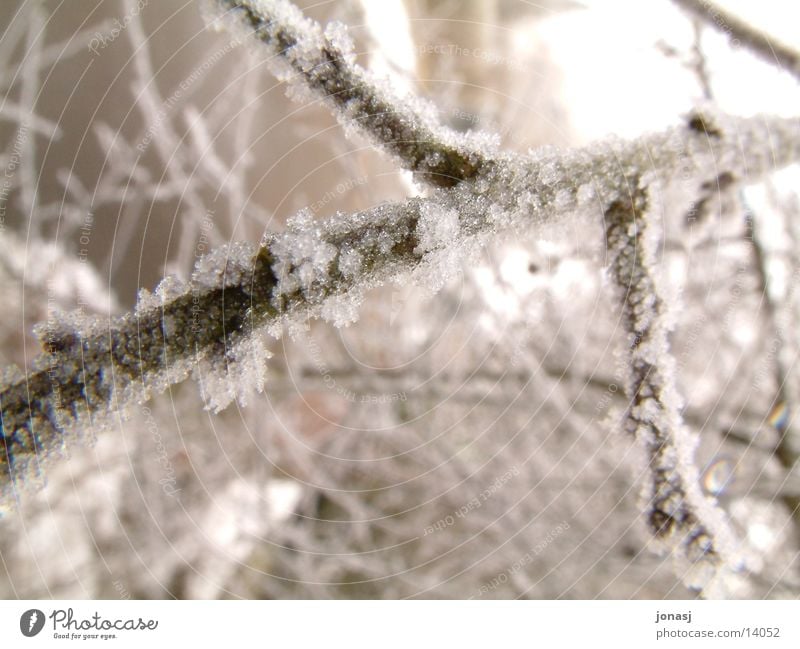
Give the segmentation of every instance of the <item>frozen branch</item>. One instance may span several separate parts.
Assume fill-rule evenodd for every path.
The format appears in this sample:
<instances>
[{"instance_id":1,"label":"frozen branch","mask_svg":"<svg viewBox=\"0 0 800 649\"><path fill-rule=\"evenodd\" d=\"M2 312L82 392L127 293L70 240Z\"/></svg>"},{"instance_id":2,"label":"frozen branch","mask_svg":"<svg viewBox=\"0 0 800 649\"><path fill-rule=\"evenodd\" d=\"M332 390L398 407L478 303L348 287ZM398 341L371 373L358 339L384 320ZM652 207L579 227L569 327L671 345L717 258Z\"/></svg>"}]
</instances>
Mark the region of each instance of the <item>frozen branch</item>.
<instances>
[{"instance_id":1,"label":"frozen branch","mask_svg":"<svg viewBox=\"0 0 800 649\"><path fill-rule=\"evenodd\" d=\"M732 45L742 45L765 61L778 66L793 75L796 79L800 80L800 55L797 51L756 29L734 15L720 8L707 0L672 0L680 7L709 26L715 29L728 37Z\"/></svg>"},{"instance_id":2,"label":"frozen branch","mask_svg":"<svg viewBox=\"0 0 800 649\"><path fill-rule=\"evenodd\" d=\"M632 178L630 197L613 203L605 213L606 234L610 273L622 305L621 321L628 338L629 373L627 391L629 402L624 418L625 427L637 440L644 451L647 465L645 472L644 510L651 534L664 543L676 559L684 561L683 571L687 586L702 590L710 589L720 569L736 568L733 535L721 510L702 494L693 458L696 441L683 422L681 414L682 405L675 383L675 361L669 350L666 306L656 284L655 270L657 234L652 231L655 212L648 203L653 193L640 179Z\"/></svg>"},{"instance_id":3,"label":"frozen branch","mask_svg":"<svg viewBox=\"0 0 800 649\"><path fill-rule=\"evenodd\" d=\"M36 481L40 461L64 449L77 435L109 427L117 413L182 380L193 370L204 388L210 406L218 411L235 397L244 400L251 389L262 389L265 354L256 333L288 313L300 318L310 309L319 308L329 296L349 290L357 279L362 284L380 279L380 270L416 260L414 226L425 202L413 199L406 204L381 206L352 217L329 221L321 238L316 228L302 228L272 237L259 247L249 244L232 244L201 259L188 285L169 277L160 284L154 296L142 290L135 313L104 321L76 314L39 326L38 332L44 351L26 377L7 371L0 395L4 452L0 460L0 485L6 497L14 482ZM352 266L356 253L364 260L358 276L347 269L344 259ZM340 270L327 273L327 266L338 257ZM331 255L323 265L320 259L328 250ZM385 246L388 233L393 245Z\"/></svg>"},{"instance_id":4,"label":"frozen branch","mask_svg":"<svg viewBox=\"0 0 800 649\"><path fill-rule=\"evenodd\" d=\"M271 56L268 62L274 72L280 79L298 84L330 106L340 121L348 128L355 127L376 145L397 157L405 168L413 171L431 185L446 187L476 176L489 162L485 152L487 141L471 142L469 137L441 126L430 115L435 114L435 108L418 100L399 97L383 82L374 78L354 62L355 56L344 25L332 24L323 32L319 24L303 16L295 6L284 0L214 0L215 4L226 13L227 26L238 32L244 29L264 45Z\"/></svg>"},{"instance_id":5,"label":"frozen branch","mask_svg":"<svg viewBox=\"0 0 800 649\"><path fill-rule=\"evenodd\" d=\"M468 182L434 192L430 198L416 198L318 222L303 212L292 220L286 233L269 236L261 245L234 244L202 258L189 285L168 277L153 296L143 290L135 313L105 322L73 316L39 327L44 352L27 376L6 376L0 395L5 453L0 460L3 490L5 494L23 474L35 483L39 460L59 451L81 432L106 428L120 412L194 373L202 385L209 407L218 410L262 387L266 354L256 334L286 321L296 324L310 317L322 317L338 325L355 320L364 290L382 283L407 277L435 292L458 268L463 257L503 231L529 231L538 225L599 207L615 216L626 193L627 177L646 171L664 183L696 177L698 187L710 168L742 181L753 181L800 158L800 122L770 117L738 119L693 115L685 125L626 143L613 142L567 152L547 151L532 157L506 156Z\"/></svg>"}]
</instances>

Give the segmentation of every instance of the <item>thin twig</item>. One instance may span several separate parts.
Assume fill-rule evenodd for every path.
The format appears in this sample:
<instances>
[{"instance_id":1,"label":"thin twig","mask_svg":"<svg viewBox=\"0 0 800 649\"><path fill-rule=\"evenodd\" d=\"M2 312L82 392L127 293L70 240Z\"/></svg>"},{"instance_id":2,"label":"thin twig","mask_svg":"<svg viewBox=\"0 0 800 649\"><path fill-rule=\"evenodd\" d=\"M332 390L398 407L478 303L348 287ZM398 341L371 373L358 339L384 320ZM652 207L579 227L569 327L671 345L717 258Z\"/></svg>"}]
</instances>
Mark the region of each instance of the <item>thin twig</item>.
<instances>
[{"instance_id":1,"label":"thin twig","mask_svg":"<svg viewBox=\"0 0 800 649\"><path fill-rule=\"evenodd\" d=\"M627 392L630 401L624 416L625 429L637 439L644 451L647 468L645 474L644 509L651 534L666 545L673 557L685 563L680 568L687 586L700 590L708 596L716 596L717 577L737 567L732 533L720 509L704 497L699 486L699 477L693 458L696 442L684 424L681 413L682 403L677 393L675 361L668 349L667 309L660 295L653 272L655 240L650 230L655 219L650 215L649 193L635 177L631 182L631 195L627 198L613 203L605 213L606 231L611 275L622 303L621 321L629 339L629 374Z\"/></svg>"},{"instance_id":2,"label":"thin twig","mask_svg":"<svg viewBox=\"0 0 800 649\"><path fill-rule=\"evenodd\" d=\"M42 326L41 336L45 352L27 376L7 376L0 392L0 407L5 454L0 459L1 486L4 493L20 474L38 473L38 460L53 453L82 431L106 427L120 411L187 377L195 367L220 365L222 374L246 363L239 345L246 345L253 333L285 318L295 322L309 316L324 316L338 324L353 319L363 289L415 271L417 280L436 288L475 241L490 239L505 229L528 229L572 215L589 187L593 192L589 206L606 208L625 194L626 176L633 170L646 170L662 183L689 175L703 179L710 168L753 181L800 158L800 121L768 117L737 119L694 115L686 125L632 141L563 152L541 153L535 161L510 158L487 174L453 188L437 190L431 198L417 198L319 222L299 219L286 233L272 236L260 247L238 243L203 258L190 285L167 279L157 295L140 299L136 313L104 322L87 322L76 316L58 326ZM218 410L228 402L211 400L212 406Z\"/></svg>"},{"instance_id":3,"label":"thin twig","mask_svg":"<svg viewBox=\"0 0 800 649\"><path fill-rule=\"evenodd\" d=\"M755 216L751 208L743 198L745 212L747 239L751 242L755 268L764 302L763 315L767 329L771 331L778 345L774 357L774 369L777 394L772 408L783 406L793 414L796 410L798 404L796 395L790 393L789 370L785 362L787 344L787 335L779 325L779 307L770 288L768 264L770 259L758 235ZM780 437L773 454L788 472L794 471L800 461L800 449L795 441L796 435L791 415L783 428L778 430ZM800 498L795 494L784 494L780 497L795 522L796 528L800 525Z\"/></svg>"},{"instance_id":4,"label":"thin twig","mask_svg":"<svg viewBox=\"0 0 800 649\"><path fill-rule=\"evenodd\" d=\"M348 127L355 126L379 147L398 157L404 167L415 172L427 182L435 186L448 187L475 176L490 162L478 148L470 146L468 138L436 123L425 113L431 113L431 107L399 97L354 63L351 46L344 37L344 27L338 24L335 30L322 30L319 24L306 18L292 4L282 0L254 1L248 0L216 0L228 19L234 19L233 28L244 28L264 45L273 58L270 64L282 63L284 67L276 70L286 81L298 81L317 98L332 104L339 120Z\"/></svg>"},{"instance_id":5,"label":"thin twig","mask_svg":"<svg viewBox=\"0 0 800 649\"><path fill-rule=\"evenodd\" d=\"M673 0L673 2L692 15L728 37L733 46L743 46L765 61L777 66L800 80L800 53L748 24L734 15L720 8L707 0Z\"/></svg>"}]
</instances>

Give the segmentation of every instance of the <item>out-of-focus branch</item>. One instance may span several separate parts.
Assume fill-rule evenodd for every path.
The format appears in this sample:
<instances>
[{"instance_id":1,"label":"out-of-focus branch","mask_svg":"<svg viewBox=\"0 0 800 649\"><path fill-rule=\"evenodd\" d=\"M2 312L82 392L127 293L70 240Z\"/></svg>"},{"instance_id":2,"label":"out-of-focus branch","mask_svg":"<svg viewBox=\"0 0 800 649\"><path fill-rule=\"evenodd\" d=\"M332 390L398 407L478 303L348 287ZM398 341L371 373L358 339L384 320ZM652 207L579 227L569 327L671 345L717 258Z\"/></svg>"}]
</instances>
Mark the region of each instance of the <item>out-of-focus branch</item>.
<instances>
[{"instance_id":1,"label":"out-of-focus branch","mask_svg":"<svg viewBox=\"0 0 800 649\"><path fill-rule=\"evenodd\" d=\"M706 58L701 46L701 42L702 24L700 20L696 19L692 21L693 31L693 40L692 51L693 59L691 63L691 67L695 74L706 101L711 101L713 97L713 93L710 80Z\"/></svg>"},{"instance_id":2,"label":"out-of-focus branch","mask_svg":"<svg viewBox=\"0 0 800 649\"><path fill-rule=\"evenodd\" d=\"M769 286L768 255L759 236L755 216L749 205L745 204L746 216L747 238L751 241L756 271L764 301L764 317L767 328L772 334L777 345L774 362L775 379L777 394L773 408L782 407L787 408L790 414L785 425L779 428L778 432L780 436L775 451L775 456L788 472L793 472L800 461L800 448L797 443L797 432L791 414L795 414L798 404L797 395L792 394L790 388L792 382L789 375L793 364L786 363L787 349L790 345L791 332L784 332L779 323L779 307ZM791 514L796 524L800 526L800 497L795 494L782 494L781 499Z\"/></svg>"},{"instance_id":3,"label":"out-of-focus branch","mask_svg":"<svg viewBox=\"0 0 800 649\"><path fill-rule=\"evenodd\" d=\"M331 105L340 121L348 128L356 127L376 145L399 158L404 167L415 172L429 184L446 187L476 176L489 162L486 155L471 145L468 138L436 123L432 116L432 106L395 95L388 87L382 85L356 64L344 26L336 24L323 31L319 24L303 16L295 6L283 0L213 0L224 11L232 29L245 29L265 46L272 57L270 63L279 78L300 83L316 97Z\"/></svg>"},{"instance_id":4,"label":"out-of-focus branch","mask_svg":"<svg viewBox=\"0 0 800 649\"><path fill-rule=\"evenodd\" d=\"M795 50L758 30L734 15L720 8L707 0L673 0L673 2L692 15L728 37L733 45L741 45L749 50L764 60L785 70L800 81L800 53Z\"/></svg>"}]
</instances>

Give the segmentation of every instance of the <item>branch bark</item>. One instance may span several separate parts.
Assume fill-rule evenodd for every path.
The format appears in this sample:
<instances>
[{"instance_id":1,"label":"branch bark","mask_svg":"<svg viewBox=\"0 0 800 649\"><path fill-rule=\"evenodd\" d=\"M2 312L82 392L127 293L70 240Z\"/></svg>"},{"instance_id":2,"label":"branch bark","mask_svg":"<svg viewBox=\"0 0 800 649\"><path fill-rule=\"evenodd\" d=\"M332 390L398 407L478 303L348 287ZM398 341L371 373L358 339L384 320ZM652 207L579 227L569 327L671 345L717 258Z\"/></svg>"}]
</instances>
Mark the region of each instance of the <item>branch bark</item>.
<instances>
[{"instance_id":1,"label":"branch bark","mask_svg":"<svg viewBox=\"0 0 800 649\"><path fill-rule=\"evenodd\" d=\"M228 27L260 41L272 58L269 62L279 79L300 83L315 97L329 104L340 121L347 127L354 126L377 146L397 157L404 168L414 171L422 180L434 186L449 187L475 176L491 162L478 146L470 146L468 138L438 124L431 116L434 107L396 95L355 63L351 45L346 38L344 25L333 25L323 32L319 24L303 16L295 6L283 0L254 1L250 0L215 0L228 19Z\"/></svg>"},{"instance_id":2,"label":"branch bark","mask_svg":"<svg viewBox=\"0 0 800 649\"><path fill-rule=\"evenodd\" d=\"M627 394L630 401L624 416L624 426L637 440L644 452L646 462L644 500L647 524L653 537L662 542L673 557L679 560L678 573L683 575L686 585L713 597L722 594L715 589L725 586L722 576L739 567L733 533L720 509L701 493L698 473L693 459L696 441L685 425L681 414L682 402L677 391L675 361L669 350L666 306L660 294L654 273L656 239L651 231L655 217L649 213L649 191L638 178L632 178L630 197L613 202L605 214L606 232L611 274L622 305L621 320L628 337L629 372Z\"/></svg>"},{"instance_id":3,"label":"branch bark","mask_svg":"<svg viewBox=\"0 0 800 649\"><path fill-rule=\"evenodd\" d=\"M296 219L286 233L269 236L261 245L235 244L201 259L190 285L167 279L154 296L142 295L135 313L104 322L74 316L39 328L45 352L26 376L7 374L0 392L4 452L0 458L0 489L11 496L19 477L35 482L41 459L57 453L83 431L107 428L123 410L186 378L194 368L209 366L224 374L244 363L240 347L265 328L309 317L324 317L338 324L354 319L361 293L368 288L408 274L436 289L465 253L504 231L528 231L540 224L567 217L579 210L605 211L628 195L628 177L649 174L662 183L696 178L699 188L711 169L729 174L739 182L754 181L800 158L800 120L759 116L747 120L694 114L681 126L628 142L607 143L567 152L543 152L531 158L507 155L475 177L452 188L435 190L430 198L416 198L318 222L309 217ZM225 406L224 400L213 403L216 410Z\"/></svg>"}]
</instances>

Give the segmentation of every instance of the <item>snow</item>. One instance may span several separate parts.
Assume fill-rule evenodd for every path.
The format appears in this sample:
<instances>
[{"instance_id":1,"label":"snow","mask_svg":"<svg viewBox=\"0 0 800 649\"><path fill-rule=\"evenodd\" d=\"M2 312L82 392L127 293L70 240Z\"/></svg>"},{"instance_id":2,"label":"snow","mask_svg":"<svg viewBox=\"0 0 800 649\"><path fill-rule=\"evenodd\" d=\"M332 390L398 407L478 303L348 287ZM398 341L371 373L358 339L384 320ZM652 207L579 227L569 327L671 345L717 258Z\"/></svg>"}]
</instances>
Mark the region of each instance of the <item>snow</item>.
<instances>
[{"instance_id":1,"label":"snow","mask_svg":"<svg viewBox=\"0 0 800 649\"><path fill-rule=\"evenodd\" d=\"M356 290L349 294L335 295L328 297L323 303L320 312L320 317L337 327L341 327L349 325L357 321L359 317L359 311L364 299L364 291Z\"/></svg>"},{"instance_id":2,"label":"snow","mask_svg":"<svg viewBox=\"0 0 800 649\"><path fill-rule=\"evenodd\" d=\"M273 307L288 311L280 322L298 328L312 314L341 327L356 320L366 290L393 278L405 278L433 293L458 276L466 260L504 231L509 237L558 220L625 195L629 188L618 179L619 171L650 189L651 205L643 220L620 226L609 240L609 253L635 272L630 283L618 276L618 299L628 300L631 391L638 388L639 404L630 410L628 424L651 454L647 459L651 480L644 489L645 509L654 507L684 524L668 541L692 563L686 582L704 588L717 579L718 570L707 561L711 548L733 567L736 544L717 505L701 493L693 456L697 438L680 421L682 403L675 387L675 366L668 348L669 315L657 296L656 243L661 235L656 177L650 167L677 176L679 150L668 151L663 135L631 146L612 141L569 154L546 148L523 156L497 154L497 138L488 134L461 135L437 125L435 107L422 100L398 97L388 83L354 67L352 44L343 25L329 25L324 32L288 2L257 0L243 3L271 15L275 23L264 30L287 29L297 41L286 53L271 45L269 64L279 77L289 81L294 95L322 94L313 85L331 66L320 66L323 48L339 53L365 88L363 97L355 97L344 108L325 98L350 128L355 128L372 98L396 107L404 119L401 134L406 139L429 132L437 143L465 154L471 161L492 161L474 183L432 192L418 199L317 222L308 209L288 220L286 231L267 239L276 278ZM84 341L101 349L85 368L113 398L92 413L78 405L76 415L58 413L60 430L77 430L112 426L114 407L124 409L184 378L192 367L208 409L218 412L236 400L245 406L264 386L269 355L258 332L233 332L227 348L205 350L151 371L139 380L116 380L114 367L102 357L103 334L110 330L107 322L76 315L59 315L58 322L36 329L42 341ZM190 285L175 277L166 277L153 292L141 290L135 313L141 317L190 292L249 286L258 247L248 243L231 243L199 259ZM690 171L721 165L758 172L774 165L771 148L750 145L767 140L768 126L738 132L735 121L713 121L725 133L739 133L755 164L745 167L731 148L710 154L690 140L685 153ZM368 134L375 142L386 144L399 135L381 122ZM444 156L435 148L426 153L421 167L439 166ZM713 474L706 474L706 488L712 494L720 491ZM184 323L170 320L165 323L168 338ZM580 266L564 264L564 273L581 276ZM200 145L208 139L202 131L193 131ZM641 379L642 367L653 367L650 377ZM118 320L116 332L132 321ZM50 359L46 354L38 362L42 369ZM670 478L656 480L656 470ZM62 365L65 375L76 370Z\"/></svg>"}]
</instances>

